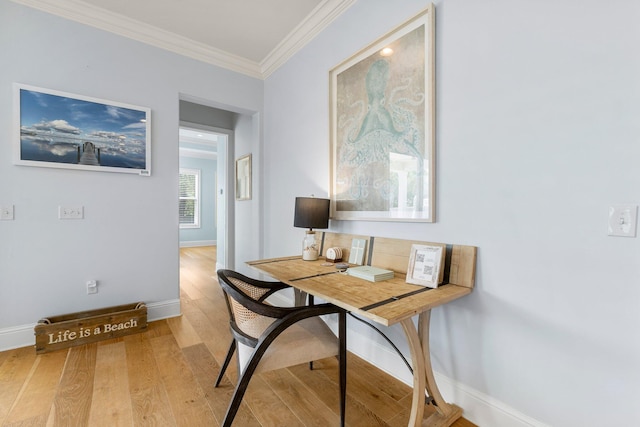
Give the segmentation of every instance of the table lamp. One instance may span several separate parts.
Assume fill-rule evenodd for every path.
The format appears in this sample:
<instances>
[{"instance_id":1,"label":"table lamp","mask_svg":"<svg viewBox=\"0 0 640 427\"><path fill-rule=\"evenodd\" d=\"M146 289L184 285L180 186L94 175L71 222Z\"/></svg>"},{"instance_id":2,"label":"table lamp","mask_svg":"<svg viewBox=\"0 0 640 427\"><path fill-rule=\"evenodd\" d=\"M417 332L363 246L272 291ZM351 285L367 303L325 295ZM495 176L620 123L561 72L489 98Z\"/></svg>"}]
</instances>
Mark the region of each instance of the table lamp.
<instances>
[{"instance_id":1,"label":"table lamp","mask_svg":"<svg viewBox=\"0 0 640 427\"><path fill-rule=\"evenodd\" d=\"M319 252L313 229L324 229L328 228L330 200L326 199L310 197L296 197L295 203L294 222L294 227L307 228L303 241L302 256L303 260L313 261L318 259Z\"/></svg>"}]
</instances>

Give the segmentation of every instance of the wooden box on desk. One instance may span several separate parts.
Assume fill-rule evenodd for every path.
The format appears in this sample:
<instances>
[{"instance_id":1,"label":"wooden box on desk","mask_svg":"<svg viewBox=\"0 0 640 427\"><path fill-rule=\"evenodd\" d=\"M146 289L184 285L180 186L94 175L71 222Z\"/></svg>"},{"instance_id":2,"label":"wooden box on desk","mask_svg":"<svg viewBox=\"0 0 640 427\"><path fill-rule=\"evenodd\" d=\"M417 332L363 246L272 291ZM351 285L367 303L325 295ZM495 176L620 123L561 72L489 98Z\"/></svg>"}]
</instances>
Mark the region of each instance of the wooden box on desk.
<instances>
[{"instance_id":1,"label":"wooden box on desk","mask_svg":"<svg viewBox=\"0 0 640 427\"><path fill-rule=\"evenodd\" d=\"M136 303L49 317L40 320L34 329L36 340L36 353L40 354L70 347L128 335L146 330L147 326L147 309L145 303Z\"/></svg>"}]
</instances>

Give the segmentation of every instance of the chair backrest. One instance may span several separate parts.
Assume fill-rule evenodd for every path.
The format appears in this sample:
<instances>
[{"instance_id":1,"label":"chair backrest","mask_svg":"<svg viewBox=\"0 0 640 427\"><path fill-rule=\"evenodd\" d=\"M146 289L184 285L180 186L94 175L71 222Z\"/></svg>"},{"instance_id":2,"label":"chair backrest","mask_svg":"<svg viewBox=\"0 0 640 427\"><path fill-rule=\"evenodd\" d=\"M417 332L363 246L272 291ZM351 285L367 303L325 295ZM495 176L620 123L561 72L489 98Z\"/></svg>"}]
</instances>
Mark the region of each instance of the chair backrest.
<instances>
[{"instance_id":1,"label":"chair backrest","mask_svg":"<svg viewBox=\"0 0 640 427\"><path fill-rule=\"evenodd\" d=\"M227 306L230 318L232 330L237 339L248 345L255 346L260 335L273 323L275 319L281 317L282 313L275 307L266 304L264 300L276 291L286 288L287 286L278 282L264 282L249 278L237 272L229 270L218 270L219 283L225 293Z\"/></svg>"}]
</instances>

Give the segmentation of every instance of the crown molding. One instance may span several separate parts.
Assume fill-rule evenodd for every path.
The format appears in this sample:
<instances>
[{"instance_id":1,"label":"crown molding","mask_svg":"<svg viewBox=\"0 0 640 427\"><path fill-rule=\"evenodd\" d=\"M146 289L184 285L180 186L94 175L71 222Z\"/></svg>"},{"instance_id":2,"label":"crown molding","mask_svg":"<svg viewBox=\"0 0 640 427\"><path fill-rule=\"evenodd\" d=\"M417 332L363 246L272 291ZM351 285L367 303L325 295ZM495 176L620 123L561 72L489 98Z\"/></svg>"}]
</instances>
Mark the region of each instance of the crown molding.
<instances>
[{"instance_id":1,"label":"crown molding","mask_svg":"<svg viewBox=\"0 0 640 427\"><path fill-rule=\"evenodd\" d=\"M358 0L324 0L274 48L260 64L260 67L263 78L266 78L281 66L335 20L339 16Z\"/></svg>"},{"instance_id":2,"label":"crown molding","mask_svg":"<svg viewBox=\"0 0 640 427\"><path fill-rule=\"evenodd\" d=\"M283 64L310 41L357 0L325 0L321 3L274 48L260 64L250 60L144 23L77 0L12 0L13 2L113 33L178 54L252 77L262 79L267 77Z\"/></svg>"},{"instance_id":3,"label":"crown molding","mask_svg":"<svg viewBox=\"0 0 640 427\"><path fill-rule=\"evenodd\" d=\"M132 39L169 51L204 62L260 79L263 77L258 63L209 46L124 16L88 4L77 0L11 0L14 2L55 15Z\"/></svg>"},{"instance_id":4,"label":"crown molding","mask_svg":"<svg viewBox=\"0 0 640 427\"><path fill-rule=\"evenodd\" d=\"M179 154L181 157L202 158L200 159L217 160L217 152L207 151L193 148L189 148L179 147Z\"/></svg>"}]
</instances>

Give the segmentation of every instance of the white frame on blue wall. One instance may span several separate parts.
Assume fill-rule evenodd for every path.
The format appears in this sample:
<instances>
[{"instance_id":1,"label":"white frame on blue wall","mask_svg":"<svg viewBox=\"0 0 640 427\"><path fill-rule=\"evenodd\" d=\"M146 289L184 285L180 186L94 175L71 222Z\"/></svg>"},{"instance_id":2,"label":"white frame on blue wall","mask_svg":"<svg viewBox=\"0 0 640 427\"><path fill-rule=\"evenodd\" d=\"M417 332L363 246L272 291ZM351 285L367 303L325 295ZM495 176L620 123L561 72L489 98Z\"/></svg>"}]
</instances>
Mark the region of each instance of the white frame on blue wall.
<instances>
[{"instance_id":1,"label":"white frame on blue wall","mask_svg":"<svg viewBox=\"0 0 640 427\"><path fill-rule=\"evenodd\" d=\"M395 221L402 222L435 222L435 11L432 3L426 9L333 68L329 72L330 130L330 174L331 218L339 220Z\"/></svg>"},{"instance_id":2,"label":"white frame on blue wall","mask_svg":"<svg viewBox=\"0 0 640 427\"><path fill-rule=\"evenodd\" d=\"M126 173L149 176L151 172L151 109L118 102L110 101L22 84L14 82L14 164L18 165Z\"/></svg>"}]
</instances>

